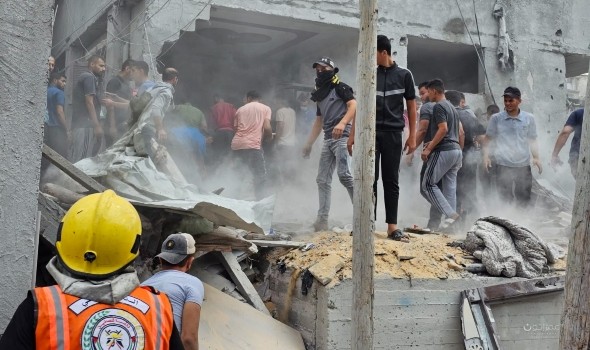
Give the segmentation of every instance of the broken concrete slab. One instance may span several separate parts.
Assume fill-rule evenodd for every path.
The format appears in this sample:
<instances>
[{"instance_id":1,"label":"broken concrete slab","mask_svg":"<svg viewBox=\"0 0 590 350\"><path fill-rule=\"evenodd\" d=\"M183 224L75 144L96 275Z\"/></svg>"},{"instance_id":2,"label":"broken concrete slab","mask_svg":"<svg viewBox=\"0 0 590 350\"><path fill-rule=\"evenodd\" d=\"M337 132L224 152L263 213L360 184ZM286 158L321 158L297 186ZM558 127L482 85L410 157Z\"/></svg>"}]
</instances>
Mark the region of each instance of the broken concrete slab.
<instances>
[{"instance_id":1,"label":"broken concrete slab","mask_svg":"<svg viewBox=\"0 0 590 350\"><path fill-rule=\"evenodd\" d=\"M339 256L335 254L330 254L320 261L313 265L308 269L311 274L323 285L327 285L332 281L334 277L344 266L344 260Z\"/></svg>"},{"instance_id":2,"label":"broken concrete slab","mask_svg":"<svg viewBox=\"0 0 590 350\"><path fill-rule=\"evenodd\" d=\"M201 319L199 329L199 348L207 350L235 350L239 349L246 350L272 349L291 350L305 350L301 334L294 329L268 316L204 283L205 291L205 296L201 312Z\"/></svg>"}]
</instances>

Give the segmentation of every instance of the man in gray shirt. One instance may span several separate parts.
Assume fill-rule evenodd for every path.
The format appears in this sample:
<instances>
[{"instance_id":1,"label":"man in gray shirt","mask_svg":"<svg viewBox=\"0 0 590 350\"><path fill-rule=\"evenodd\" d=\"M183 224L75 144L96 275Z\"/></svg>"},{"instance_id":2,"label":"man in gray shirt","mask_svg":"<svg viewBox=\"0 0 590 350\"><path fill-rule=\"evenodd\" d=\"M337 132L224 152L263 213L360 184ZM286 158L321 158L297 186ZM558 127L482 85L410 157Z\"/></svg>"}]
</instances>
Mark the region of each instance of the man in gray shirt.
<instances>
[{"instance_id":1,"label":"man in gray shirt","mask_svg":"<svg viewBox=\"0 0 590 350\"><path fill-rule=\"evenodd\" d=\"M351 124L356 112L356 101L351 87L340 81L337 75L338 69L330 58L324 56L312 65L317 74L316 83L316 89L312 94L311 98L317 105L317 116L303 151L303 156L307 158L311 152L312 146L323 129L324 133L324 141L316 180L319 194L319 208L317 218L314 224L314 230L319 231L328 230L328 218L331 201L331 190L332 176L335 169L342 184L347 190L352 202L353 194L353 179L350 168L350 157L347 147L347 143L351 128Z\"/></svg>"},{"instance_id":2,"label":"man in gray shirt","mask_svg":"<svg viewBox=\"0 0 590 350\"><path fill-rule=\"evenodd\" d=\"M456 211L456 185L457 173L462 164L463 130L456 110L445 98L444 83L439 79L434 79L427 84L430 101L436 102L428 128L427 135L431 135L432 139L425 144L421 156L422 160L427 163L423 179L421 183L421 195L442 214L447 217L439 228L448 229L459 219L459 215ZM443 184L442 190L438 187L438 182L442 180Z\"/></svg>"},{"instance_id":3,"label":"man in gray shirt","mask_svg":"<svg viewBox=\"0 0 590 350\"><path fill-rule=\"evenodd\" d=\"M539 159L536 124L533 114L520 110L521 96L520 90L515 87L507 87L503 93L505 110L492 116L487 127L484 143L484 166L487 171L492 165L490 158L489 143L493 142L493 154L496 164L496 185L501 198L509 203L515 201L519 206L526 207L530 204L532 188L531 153L533 163L538 169L540 175L542 171L542 166Z\"/></svg>"}]
</instances>

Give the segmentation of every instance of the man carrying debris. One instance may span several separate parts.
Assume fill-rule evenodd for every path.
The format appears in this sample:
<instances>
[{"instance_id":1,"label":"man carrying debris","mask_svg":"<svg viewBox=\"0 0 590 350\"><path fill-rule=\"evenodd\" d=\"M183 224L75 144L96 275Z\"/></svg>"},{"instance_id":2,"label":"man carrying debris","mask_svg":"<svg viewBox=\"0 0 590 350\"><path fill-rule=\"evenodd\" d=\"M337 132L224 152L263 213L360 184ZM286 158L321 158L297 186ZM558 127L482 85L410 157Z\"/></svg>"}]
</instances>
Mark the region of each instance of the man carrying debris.
<instances>
[{"instance_id":1,"label":"man carrying debris","mask_svg":"<svg viewBox=\"0 0 590 350\"><path fill-rule=\"evenodd\" d=\"M324 133L324 141L319 163L318 174L316 179L319 195L319 206L317 218L313 226L316 231L328 230L328 219L331 202L331 186L334 169L336 169L340 181L347 190L352 202L353 194L353 179L350 168L350 156L347 149L347 142L350 135L352 121L356 112L356 101L351 87L340 81L337 75L338 69L330 58L322 57L311 66L316 70L315 90L310 97L317 104L315 121L307 141L303 149L303 156L308 159L314 143L323 129Z\"/></svg>"},{"instance_id":2,"label":"man carrying debris","mask_svg":"<svg viewBox=\"0 0 590 350\"><path fill-rule=\"evenodd\" d=\"M375 216L377 204L377 189L380 166L383 186L387 229L388 237L400 241L403 237L402 231L397 228L398 217L399 185L400 164L403 151L407 149L407 155L412 154L416 147L416 95L412 73L407 69L400 67L393 59L391 55L391 41L384 35L378 35L376 60L377 66L376 123L376 134L375 177L373 185ZM403 139L403 133L405 125L404 116L404 99L407 105L409 135L404 146ZM354 144L354 120L353 127L348 142L349 146Z\"/></svg>"},{"instance_id":3,"label":"man carrying debris","mask_svg":"<svg viewBox=\"0 0 590 350\"><path fill-rule=\"evenodd\" d=\"M448 229L458 221L459 215L456 211L456 185L457 173L462 164L463 131L457 111L450 102L445 99L443 82L439 79L434 79L428 83L429 99L437 104L433 108L432 118L429 124L429 131L432 136L432 140L424 145L421 155L422 160L427 163L423 179L421 183L421 194L430 204L435 206L446 218L440 226L441 229ZM442 190L438 187L437 183L442 180L443 184Z\"/></svg>"},{"instance_id":4,"label":"man carrying debris","mask_svg":"<svg viewBox=\"0 0 590 350\"><path fill-rule=\"evenodd\" d=\"M0 340L0 349L38 350L73 349L184 349L179 334L174 324L173 311L168 297L150 287L140 287L136 271L131 265L138 254L142 229L140 218L134 206L108 189L103 193L92 194L77 201L65 215L59 227L56 245L57 255L47 264L47 269L58 284L52 286L35 288L19 306Z\"/></svg>"},{"instance_id":5,"label":"man carrying debris","mask_svg":"<svg viewBox=\"0 0 590 350\"><path fill-rule=\"evenodd\" d=\"M73 102L72 129L72 140L70 152L70 160L73 164L82 159L97 155L101 147L104 132L100 120L100 114L101 108L99 94L99 80L103 75L106 69L104 60L99 56L93 55L88 60L88 71L81 73L74 87Z\"/></svg>"},{"instance_id":6,"label":"man carrying debris","mask_svg":"<svg viewBox=\"0 0 590 350\"><path fill-rule=\"evenodd\" d=\"M271 116L271 108L260 102L260 94L256 91L249 91L246 95L246 104L238 109L236 113L234 122L235 134L232 140L231 147L236 158L241 165L249 169L253 177L255 195L257 200L264 198L266 194L265 186L267 174L266 169L264 153L262 149L262 142L263 138L272 139Z\"/></svg>"},{"instance_id":7,"label":"man carrying debris","mask_svg":"<svg viewBox=\"0 0 590 350\"><path fill-rule=\"evenodd\" d=\"M181 335L182 342L186 350L198 350L198 333L201 309L204 297L204 288L202 282L197 278L187 273L190 269L194 259L194 255L196 251L194 238L190 234L184 233L177 233L171 235L163 242L161 252L158 256L162 267L160 271L142 283L143 286L151 286L166 293L171 300L175 324Z\"/></svg>"},{"instance_id":8,"label":"man carrying debris","mask_svg":"<svg viewBox=\"0 0 590 350\"><path fill-rule=\"evenodd\" d=\"M162 75L162 82L156 84L147 92L151 98L151 103L148 110L144 111L145 115L139 121L139 133L135 134L142 138L134 137L134 145L139 154L148 154L154 160L155 156L152 139L161 145L165 143L167 139L167 133L164 127L163 119L168 111L173 101L174 88L178 82L178 71L173 68L166 68Z\"/></svg>"},{"instance_id":9,"label":"man carrying debris","mask_svg":"<svg viewBox=\"0 0 590 350\"><path fill-rule=\"evenodd\" d=\"M575 110L571 113L566 122L556 141L552 155L551 164L554 169L559 165L563 164L559 157L559 153L565 144L571 133L573 132L574 134L570 147L569 158L568 162L573 176L576 177L577 173L577 168L579 156L584 111L583 108Z\"/></svg>"},{"instance_id":10,"label":"man carrying debris","mask_svg":"<svg viewBox=\"0 0 590 350\"><path fill-rule=\"evenodd\" d=\"M532 188L531 153L533 165L537 167L540 175L542 168L538 151L536 123L533 115L520 109L521 93L517 87L507 87L503 94L505 110L492 116L488 125L484 142L484 167L486 171L493 165L490 158L489 143L493 142L493 154L496 164L496 185L501 199L510 202L516 201L516 204L522 207L528 207L531 198Z\"/></svg>"}]
</instances>

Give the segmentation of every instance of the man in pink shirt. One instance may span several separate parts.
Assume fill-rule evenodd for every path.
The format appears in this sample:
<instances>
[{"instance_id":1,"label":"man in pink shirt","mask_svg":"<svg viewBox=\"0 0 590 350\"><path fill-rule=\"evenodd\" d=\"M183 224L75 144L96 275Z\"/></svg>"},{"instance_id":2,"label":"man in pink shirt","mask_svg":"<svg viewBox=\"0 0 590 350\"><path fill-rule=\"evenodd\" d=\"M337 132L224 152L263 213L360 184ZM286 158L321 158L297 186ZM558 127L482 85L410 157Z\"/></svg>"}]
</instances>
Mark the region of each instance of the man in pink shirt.
<instances>
[{"instance_id":1,"label":"man in pink shirt","mask_svg":"<svg viewBox=\"0 0 590 350\"><path fill-rule=\"evenodd\" d=\"M267 106L259 102L260 98L259 92L253 91L249 91L246 96L246 104L237 110L234 123L235 134L231 144L231 148L237 160L241 162L250 169L254 180L254 189L257 200L264 198L264 188L266 177L266 171L263 151L261 147L263 136L272 140L272 130L270 122L271 118L271 109Z\"/></svg>"}]
</instances>

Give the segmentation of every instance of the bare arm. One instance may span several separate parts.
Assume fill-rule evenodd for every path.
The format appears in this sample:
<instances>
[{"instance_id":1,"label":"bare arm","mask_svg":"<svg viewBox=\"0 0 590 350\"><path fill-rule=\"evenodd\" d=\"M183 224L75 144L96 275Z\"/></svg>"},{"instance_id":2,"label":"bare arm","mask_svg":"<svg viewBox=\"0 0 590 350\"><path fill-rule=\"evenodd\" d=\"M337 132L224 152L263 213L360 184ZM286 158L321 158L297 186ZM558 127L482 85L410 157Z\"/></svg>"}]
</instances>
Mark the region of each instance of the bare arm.
<instances>
[{"instance_id":1,"label":"bare arm","mask_svg":"<svg viewBox=\"0 0 590 350\"><path fill-rule=\"evenodd\" d=\"M315 142L322 130L322 116L316 116L316 120L315 120L311 130L310 134L306 143L304 147L303 152L304 157L308 157L311 151L312 146Z\"/></svg>"},{"instance_id":2,"label":"bare arm","mask_svg":"<svg viewBox=\"0 0 590 350\"><path fill-rule=\"evenodd\" d=\"M572 126L566 125L562 130L559 135L557 139L552 153L552 157L551 162L552 166L555 166L561 163L559 159L559 154L561 150L567 141L570 135L574 130Z\"/></svg>"},{"instance_id":3,"label":"bare arm","mask_svg":"<svg viewBox=\"0 0 590 350\"><path fill-rule=\"evenodd\" d=\"M346 127L354 118L356 114L356 108L357 104L356 100L353 99L346 102L347 110L345 114L341 120L334 128L332 134L334 139L338 139L341 138Z\"/></svg>"},{"instance_id":4,"label":"bare arm","mask_svg":"<svg viewBox=\"0 0 590 350\"><path fill-rule=\"evenodd\" d=\"M90 117L90 120L92 124L95 128L99 128L100 124L96 112L94 104L94 95L86 95L85 98L85 104Z\"/></svg>"},{"instance_id":5,"label":"bare arm","mask_svg":"<svg viewBox=\"0 0 590 350\"><path fill-rule=\"evenodd\" d=\"M409 134L408 139L406 140L404 149L407 149L407 154L411 154L415 150L417 146L416 137L416 121L417 117L416 112L416 103L415 98L411 100L406 100L407 108L408 112Z\"/></svg>"},{"instance_id":6,"label":"bare arm","mask_svg":"<svg viewBox=\"0 0 590 350\"><path fill-rule=\"evenodd\" d=\"M429 120L425 119L421 119L419 122L418 131L416 137L416 147L418 147L423 142L427 132L429 125Z\"/></svg>"},{"instance_id":7,"label":"bare arm","mask_svg":"<svg viewBox=\"0 0 590 350\"><path fill-rule=\"evenodd\" d=\"M465 134L462 123L460 121L459 123L459 143L462 150L464 149L465 138Z\"/></svg>"},{"instance_id":8,"label":"bare arm","mask_svg":"<svg viewBox=\"0 0 590 350\"><path fill-rule=\"evenodd\" d=\"M542 166L540 161L539 154L538 141L535 139L529 139L529 145L533 159L533 165L536 166L540 175L542 172Z\"/></svg>"},{"instance_id":9,"label":"bare arm","mask_svg":"<svg viewBox=\"0 0 590 350\"><path fill-rule=\"evenodd\" d=\"M272 139L272 129L270 119L265 119L264 122L263 126L264 136L265 137L268 139Z\"/></svg>"},{"instance_id":10,"label":"bare arm","mask_svg":"<svg viewBox=\"0 0 590 350\"><path fill-rule=\"evenodd\" d=\"M67 126L66 117L65 119L65 114L63 106L59 105L56 108L56 110L59 122L65 131L66 130L69 134L69 129Z\"/></svg>"},{"instance_id":11,"label":"bare arm","mask_svg":"<svg viewBox=\"0 0 590 350\"><path fill-rule=\"evenodd\" d=\"M183 309L182 318L182 324L181 337L183 345L186 350L198 350L198 333L200 320L201 306L193 302L186 302Z\"/></svg>"}]
</instances>

